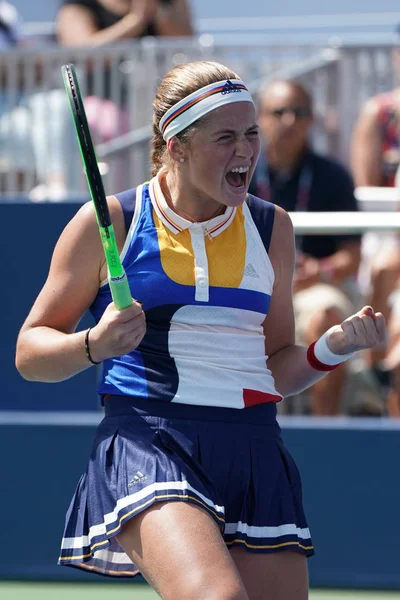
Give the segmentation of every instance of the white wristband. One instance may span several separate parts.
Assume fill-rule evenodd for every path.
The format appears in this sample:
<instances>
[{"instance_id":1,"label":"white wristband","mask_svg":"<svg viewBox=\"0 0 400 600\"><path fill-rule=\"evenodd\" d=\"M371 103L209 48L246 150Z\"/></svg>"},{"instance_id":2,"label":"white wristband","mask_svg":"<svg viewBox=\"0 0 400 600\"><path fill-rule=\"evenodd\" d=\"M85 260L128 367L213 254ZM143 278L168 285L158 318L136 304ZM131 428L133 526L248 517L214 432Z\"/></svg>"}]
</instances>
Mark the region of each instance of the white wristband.
<instances>
[{"instance_id":1,"label":"white wristband","mask_svg":"<svg viewBox=\"0 0 400 600\"><path fill-rule=\"evenodd\" d=\"M339 364L345 361L354 356L355 352L344 354L336 354L331 351L328 346L327 341L328 332L326 332L316 341L314 348L314 355L317 360L323 364L327 365L332 366Z\"/></svg>"}]
</instances>

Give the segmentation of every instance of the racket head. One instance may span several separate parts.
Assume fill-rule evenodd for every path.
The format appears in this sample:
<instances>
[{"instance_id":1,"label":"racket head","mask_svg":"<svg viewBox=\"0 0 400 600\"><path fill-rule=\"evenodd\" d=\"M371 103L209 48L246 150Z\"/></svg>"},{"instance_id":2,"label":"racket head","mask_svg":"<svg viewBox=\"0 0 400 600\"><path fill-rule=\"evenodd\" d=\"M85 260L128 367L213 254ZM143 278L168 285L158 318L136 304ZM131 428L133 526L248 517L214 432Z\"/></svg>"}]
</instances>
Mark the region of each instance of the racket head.
<instances>
[{"instance_id":1,"label":"racket head","mask_svg":"<svg viewBox=\"0 0 400 600\"><path fill-rule=\"evenodd\" d=\"M99 169L97 159L93 142L79 85L78 77L75 68L73 64L66 64L61 67L61 71L65 89L67 94L78 140L79 146L91 197L94 205L99 226L103 228L107 228L111 226L111 220L102 179Z\"/></svg>"}]
</instances>

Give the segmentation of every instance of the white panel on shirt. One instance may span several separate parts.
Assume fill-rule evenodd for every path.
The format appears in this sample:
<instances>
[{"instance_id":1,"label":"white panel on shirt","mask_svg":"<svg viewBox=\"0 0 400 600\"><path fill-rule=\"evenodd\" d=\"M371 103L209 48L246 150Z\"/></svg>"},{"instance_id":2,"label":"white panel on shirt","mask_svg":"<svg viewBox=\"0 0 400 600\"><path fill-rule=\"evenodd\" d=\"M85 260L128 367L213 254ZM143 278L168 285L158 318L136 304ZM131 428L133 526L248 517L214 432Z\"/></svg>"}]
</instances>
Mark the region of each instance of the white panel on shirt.
<instances>
[{"instance_id":1,"label":"white panel on shirt","mask_svg":"<svg viewBox=\"0 0 400 600\"><path fill-rule=\"evenodd\" d=\"M246 253L244 274L239 288L263 292L271 295L274 281L274 272L269 258L256 226L252 218L250 210L247 204L243 204L243 213L245 218L246 244Z\"/></svg>"},{"instance_id":2,"label":"white panel on shirt","mask_svg":"<svg viewBox=\"0 0 400 600\"><path fill-rule=\"evenodd\" d=\"M276 395L273 378L266 364L264 337L261 325L263 316L258 313L243 309L209 306L185 306L178 310L173 317L169 334L169 354L174 358L179 378L179 385L174 401L186 404L219 406L237 408L244 408L243 389L246 388Z\"/></svg>"}]
</instances>

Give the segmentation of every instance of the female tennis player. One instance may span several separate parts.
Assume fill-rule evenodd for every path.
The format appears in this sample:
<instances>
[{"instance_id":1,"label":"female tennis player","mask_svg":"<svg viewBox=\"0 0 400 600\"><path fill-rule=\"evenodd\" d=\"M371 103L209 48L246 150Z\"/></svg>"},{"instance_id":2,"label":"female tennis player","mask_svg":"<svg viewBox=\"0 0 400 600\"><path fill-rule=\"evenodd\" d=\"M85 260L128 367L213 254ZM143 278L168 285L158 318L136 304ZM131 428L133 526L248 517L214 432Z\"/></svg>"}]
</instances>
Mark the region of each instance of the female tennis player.
<instances>
[{"instance_id":1,"label":"female tennis player","mask_svg":"<svg viewBox=\"0 0 400 600\"><path fill-rule=\"evenodd\" d=\"M98 429L86 472L82 477L68 511L59 564L114 576L132 576L140 572L161 597L168 600L305 600L308 596L307 559L314 550L303 509L300 475L281 439L275 409L282 398L308 387L358 350L373 347L385 338L384 316L368 307L332 328L308 348L295 345L291 286L295 251L291 220L285 211L246 193L260 149L253 99L244 84L232 70L213 62L193 62L173 68L162 81L154 99L153 177L151 181L108 199L121 256L135 302L119 312L112 303L103 254L92 204L84 205L66 227L56 246L47 280L21 330L17 346L17 368L26 379L53 382L64 380L97 363L102 363L99 389L106 415ZM89 308L97 324L88 332L75 330L80 319Z\"/></svg>"}]
</instances>

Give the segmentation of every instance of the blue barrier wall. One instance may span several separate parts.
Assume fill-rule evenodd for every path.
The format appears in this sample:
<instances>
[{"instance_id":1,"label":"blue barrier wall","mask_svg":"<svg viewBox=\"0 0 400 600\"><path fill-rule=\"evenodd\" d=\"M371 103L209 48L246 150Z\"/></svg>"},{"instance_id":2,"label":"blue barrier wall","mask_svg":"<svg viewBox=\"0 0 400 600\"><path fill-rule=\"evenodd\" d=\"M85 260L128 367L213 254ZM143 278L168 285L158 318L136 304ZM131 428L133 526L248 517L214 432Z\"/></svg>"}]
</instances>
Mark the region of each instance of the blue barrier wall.
<instances>
[{"instance_id":1,"label":"blue barrier wall","mask_svg":"<svg viewBox=\"0 0 400 600\"><path fill-rule=\"evenodd\" d=\"M54 385L26 382L19 375L14 366L15 344L18 331L45 279L54 245L63 228L80 206L72 203L34 205L22 203L0 204L0 216L5 226L0 239L0 248L3 258L0 303L1 325L0 352L0 372L2 376L2 392L0 399L0 578L19 579L84 579L93 580L93 576L56 566L65 513L77 481L86 464L96 423L99 419L96 385L96 369L92 368L68 381ZM317 554L309 561L311 583L315 586L340 587L367 587L400 589L400 484L399 480L400 424L372 419L344 421L329 419L325 421L282 419L284 439L298 463L303 476L305 506ZM79 415L58 412L59 425L43 424L47 411L80 411ZM36 423L23 411L34 411L43 420ZM92 322L87 315L80 325L82 329ZM18 411L19 417L6 411Z\"/></svg>"},{"instance_id":2,"label":"blue barrier wall","mask_svg":"<svg viewBox=\"0 0 400 600\"><path fill-rule=\"evenodd\" d=\"M2 282L0 298L1 329L0 346L0 371L3 377L2 390L0 397L0 410L93 410L97 407L98 399L95 391L96 379L96 368L91 368L68 381L55 385L27 382L21 378L15 367L15 349L18 332L46 278L54 246L64 227L77 211L80 205L75 203L49 204L21 203L0 203L0 219L4 226L0 238L0 251L3 258L1 276ZM78 326L83 329L93 322L88 314Z\"/></svg>"},{"instance_id":3,"label":"blue barrier wall","mask_svg":"<svg viewBox=\"0 0 400 600\"><path fill-rule=\"evenodd\" d=\"M400 589L400 484L399 477L400 425L386 431L383 424L366 420L370 429L357 429L358 418L353 425L342 428L320 426L311 420L308 427L283 424L283 437L299 466L303 479L305 507L317 554L309 560L311 585L324 587ZM41 425L5 424L0 425L0 456L9 458L2 461L0 484L1 510L0 515L0 578L19 579L40 579L93 580L95 576L56 565L65 512L80 475L85 468L95 425ZM95 415L89 422L99 420Z\"/></svg>"}]
</instances>

